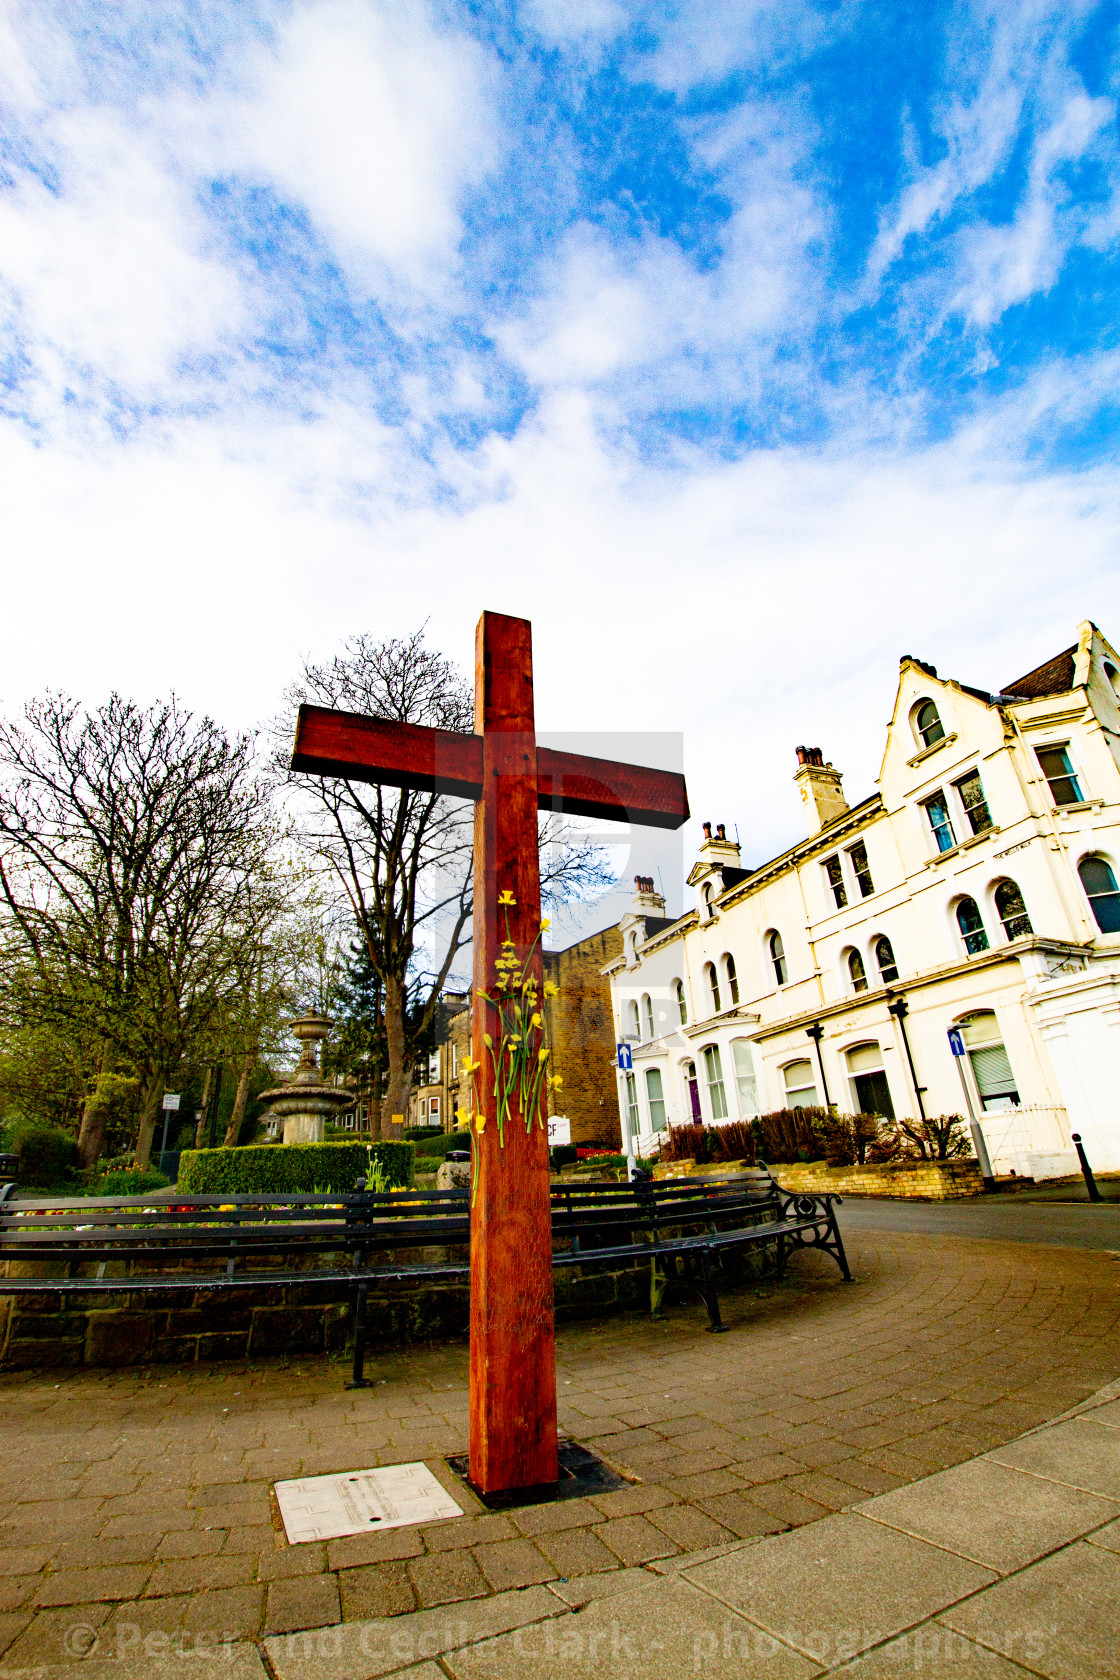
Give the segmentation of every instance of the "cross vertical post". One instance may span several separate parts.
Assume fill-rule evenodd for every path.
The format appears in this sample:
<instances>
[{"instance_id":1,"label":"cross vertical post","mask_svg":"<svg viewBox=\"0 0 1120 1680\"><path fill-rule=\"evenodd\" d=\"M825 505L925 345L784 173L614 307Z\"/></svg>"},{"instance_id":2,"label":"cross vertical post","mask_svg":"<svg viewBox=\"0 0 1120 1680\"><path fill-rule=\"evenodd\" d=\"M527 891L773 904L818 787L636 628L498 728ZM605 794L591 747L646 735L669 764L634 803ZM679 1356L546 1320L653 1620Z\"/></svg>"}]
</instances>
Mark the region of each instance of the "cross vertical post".
<instances>
[{"instance_id":1,"label":"cross vertical post","mask_svg":"<svg viewBox=\"0 0 1120 1680\"><path fill-rule=\"evenodd\" d=\"M524 620L486 612L476 630L475 730L482 738L482 794L475 812L474 989L472 1031L481 1132L476 1127L471 1242L469 1475L483 1493L555 1483L558 1472L549 1164L543 1081L536 1114L522 1114L515 1102L505 1127L504 1147L499 1147L492 1065L484 1034L497 1038L494 1012L481 994L493 992L495 966L507 930L521 962L533 948L531 971L541 985L538 793L530 623ZM503 912L498 896L508 891L516 902Z\"/></svg>"}]
</instances>

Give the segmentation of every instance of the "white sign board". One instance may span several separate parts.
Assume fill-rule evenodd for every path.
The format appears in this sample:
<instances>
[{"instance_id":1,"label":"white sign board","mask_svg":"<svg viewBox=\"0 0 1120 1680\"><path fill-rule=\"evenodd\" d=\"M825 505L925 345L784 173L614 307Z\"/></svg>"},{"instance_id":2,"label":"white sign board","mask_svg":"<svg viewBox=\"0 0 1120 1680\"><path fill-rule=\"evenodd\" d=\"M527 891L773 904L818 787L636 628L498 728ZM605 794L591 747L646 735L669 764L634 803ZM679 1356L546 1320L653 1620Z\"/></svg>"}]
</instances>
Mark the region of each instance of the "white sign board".
<instances>
[{"instance_id":1,"label":"white sign board","mask_svg":"<svg viewBox=\"0 0 1120 1680\"><path fill-rule=\"evenodd\" d=\"M551 1116L548 1120L548 1140L549 1146L571 1144L571 1131L570 1118L566 1116Z\"/></svg>"},{"instance_id":2,"label":"white sign board","mask_svg":"<svg viewBox=\"0 0 1120 1680\"><path fill-rule=\"evenodd\" d=\"M162 1100L162 1109L165 1111L178 1111L180 1103L180 1094L176 1093L165 1093Z\"/></svg>"},{"instance_id":3,"label":"white sign board","mask_svg":"<svg viewBox=\"0 0 1120 1680\"><path fill-rule=\"evenodd\" d=\"M294 1544L461 1516L465 1513L423 1463L409 1463L382 1468L277 1482L274 1487L289 1543Z\"/></svg>"}]
</instances>

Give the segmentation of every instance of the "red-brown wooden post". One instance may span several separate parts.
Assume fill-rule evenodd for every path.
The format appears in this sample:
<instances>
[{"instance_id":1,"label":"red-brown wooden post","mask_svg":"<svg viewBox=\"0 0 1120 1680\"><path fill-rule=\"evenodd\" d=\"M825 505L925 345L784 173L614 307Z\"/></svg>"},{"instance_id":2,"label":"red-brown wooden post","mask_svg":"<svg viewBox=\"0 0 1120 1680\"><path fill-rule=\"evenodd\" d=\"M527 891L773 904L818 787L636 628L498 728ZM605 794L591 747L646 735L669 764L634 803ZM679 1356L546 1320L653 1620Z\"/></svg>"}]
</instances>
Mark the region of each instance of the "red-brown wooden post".
<instances>
[{"instance_id":1,"label":"red-brown wooden post","mask_svg":"<svg viewBox=\"0 0 1120 1680\"><path fill-rule=\"evenodd\" d=\"M482 796L476 808L475 829L473 1058L478 1064L479 1107L487 1122L475 1142L476 1194L472 1211L469 1478L483 1493L550 1483L558 1479L550 1194L546 1128L512 1111L499 1149L491 1065L482 1034L494 1031L493 1013L478 994L492 991L497 957L507 929L497 896L509 890L517 903L509 913L509 934L522 961L536 939L535 974L541 982L537 775L530 624L525 620L484 612L476 630L475 732L482 735Z\"/></svg>"}]
</instances>

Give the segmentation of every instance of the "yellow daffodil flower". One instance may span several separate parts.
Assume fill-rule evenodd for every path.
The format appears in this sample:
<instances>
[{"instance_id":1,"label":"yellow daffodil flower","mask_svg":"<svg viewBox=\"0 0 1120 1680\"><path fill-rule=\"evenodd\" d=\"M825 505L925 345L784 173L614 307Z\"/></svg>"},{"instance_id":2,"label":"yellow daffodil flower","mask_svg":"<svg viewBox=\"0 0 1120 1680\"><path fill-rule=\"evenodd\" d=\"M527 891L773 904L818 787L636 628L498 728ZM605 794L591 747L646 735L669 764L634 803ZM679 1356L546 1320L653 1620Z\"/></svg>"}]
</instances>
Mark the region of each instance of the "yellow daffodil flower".
<instances>
[{"instance_id":1,"label":"yellow daffodil flower","mask_svg":"<svg viewBox=\"0 0 1120 1680\"><path fill-rule=\"evenodd\" d=\"M499 894L498 903L501 906L516 906L516 899L513 897L512 892L507 889Z\"/></svg>"},{"instance_id":2,"label":"yellow daffodil flower","mask_svg":"<svg viewBox=\"0 0 1120 1680\"><path fill-rule=\"evenodd\" d=\"M544 996L550 998L558 996L560 989L557 984L551 981L546 981L543 988Z\"/></svg>"},{"instance_id":3,"label":"yellow daffodil flower","mask_svg":"<svg viewBox=\"0 0 1120 1680\"><path fill-rule=\"evenodd\" d=\"M543 918L540 924L541 931L542 933L546 932L550 929L551 923L549 918Z\"/></svg>"},{"instance_id":4,"label":"yellow daffodil flower","mask_svg":"<svg viewBox=\"0 0 1120 1680\"><path fill-rule=\"evenodd\" d=\"M542 1017L540 1013L534 1013L531 1017L530 1025L535 1028L540 1028L542 1025Z\"/></svg>"}]
</instances>

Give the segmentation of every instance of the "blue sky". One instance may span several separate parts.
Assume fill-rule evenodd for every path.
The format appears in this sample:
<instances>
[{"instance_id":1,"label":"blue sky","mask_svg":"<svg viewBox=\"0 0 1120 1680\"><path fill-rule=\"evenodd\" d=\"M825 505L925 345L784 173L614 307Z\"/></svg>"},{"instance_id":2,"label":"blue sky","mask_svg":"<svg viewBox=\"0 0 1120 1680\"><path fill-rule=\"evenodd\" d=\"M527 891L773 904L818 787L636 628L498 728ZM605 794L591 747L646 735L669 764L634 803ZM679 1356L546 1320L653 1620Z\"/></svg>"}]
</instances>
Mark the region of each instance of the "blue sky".
<instances>
[{"instance_id":1,"label":"blue sky","mask_svg":"<svg viewBox=\"0 0 1120 1680\"><path fill-rule=\"evenodd\" d=\"M900 653L914 652L972 683L1000 685L1070 641L1085 616L1116 637L1117 489L1117 12L1079 0L996 5L536 0L498 6L369 0L197 0L197 4L17 0L0 23L4 169L0 179L1 471L16 639L0 671L0 702L9 706L49 683L95 697L113 684L146 697L169 685L234 725L267 716L302 654L323 656L349 631L404 632L428 618L433 639L464 663L482 606L534 618L542 728L682 731L696 815L737 823L753 862L797 837L793 745L820 742L861 798L876 771Z\"/></svg>"}]
</instances>

